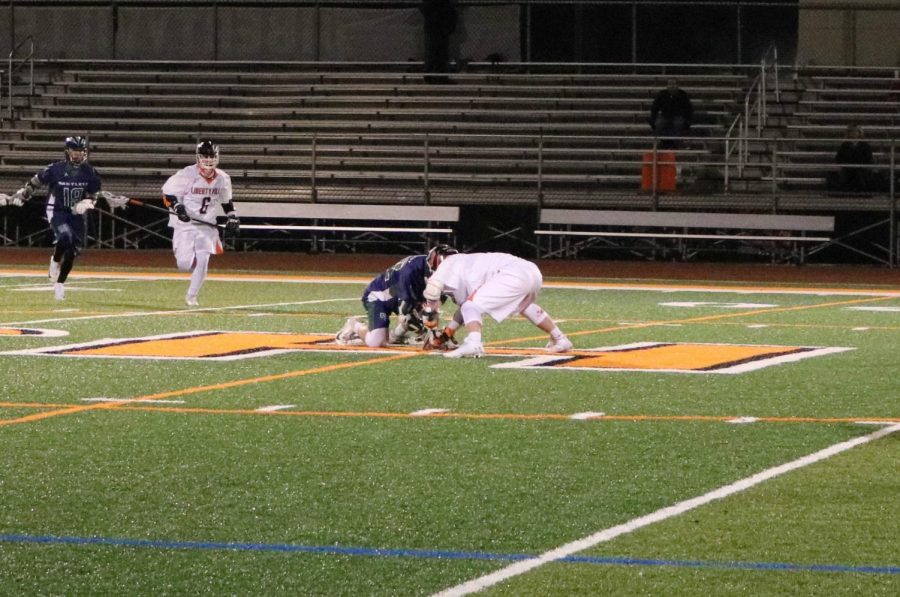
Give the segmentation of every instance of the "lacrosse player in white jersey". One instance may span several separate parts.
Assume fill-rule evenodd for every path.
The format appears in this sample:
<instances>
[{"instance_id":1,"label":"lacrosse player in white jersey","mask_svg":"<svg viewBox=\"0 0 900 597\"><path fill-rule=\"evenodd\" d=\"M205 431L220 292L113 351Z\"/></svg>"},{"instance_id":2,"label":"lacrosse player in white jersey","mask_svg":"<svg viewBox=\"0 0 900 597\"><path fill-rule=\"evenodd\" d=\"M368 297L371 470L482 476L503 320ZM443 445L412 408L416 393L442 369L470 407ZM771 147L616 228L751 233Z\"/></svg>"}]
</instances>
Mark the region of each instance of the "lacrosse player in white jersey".
<instances>
[{"instance_id":1,"label":"lacrosse player in white jersey","mask_svg":"<svg viewBox=\"0 0 900 597\"><path fill-rule=\"evenodd\" d=\"M499 323L511 315L519 313L540 329L548 333L550 338L545 350L557 353L569 351L574 346L548 314L534 302L542 284L542 276L537 266L530 262L506 253L474 253L448 255L443 258L427 282L424 294L428 307L435 310L440 308L441 293L451 295L459 307L452 321L445 330L451 337L458 326L464 324L468 333L464 341L457 349L444 353L447 358L478 357L484 354L481 331L483 314L487 313Z\"/></svg>"},{"instance_id":2,"label":"lacrosse player in white jersey","mask_svg":"<svg viewBox=\"0 0 900 597\"><path fill-rule=\"evenodd\" d=\"M169 225L173 230L173 249L178 269L192 274L185 301L188 306L198 306L198 294L207 276L209 259L212 254L222 254L222 247L216 222L217 206L221 206L227 217L225 228L227 233L237 233L240 223L232 202L232 185L230 175L217 167L219 159L219 148L212 140L201 140L196 146L196 163L180 170L168 179L161 189L167 205L173 212L169 219Z\"/></svg>"}]
</instances>

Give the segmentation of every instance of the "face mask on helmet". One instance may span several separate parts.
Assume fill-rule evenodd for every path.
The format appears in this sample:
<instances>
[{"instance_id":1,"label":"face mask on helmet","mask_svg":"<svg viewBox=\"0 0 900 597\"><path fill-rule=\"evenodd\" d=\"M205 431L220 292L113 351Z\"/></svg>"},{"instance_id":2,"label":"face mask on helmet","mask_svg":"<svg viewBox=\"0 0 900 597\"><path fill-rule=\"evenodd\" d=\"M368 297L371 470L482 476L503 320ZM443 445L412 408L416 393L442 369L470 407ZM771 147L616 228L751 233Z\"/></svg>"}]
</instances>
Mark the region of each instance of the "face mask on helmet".
<instances>
[{"instance_id":1,"label":"face mask on helmet","mask_svg":"<svg viewBox=\"0 0 900 597\"><path fill-rule=\"evenodd\" d=\"M75 136L65 138L65 153L67 161L74 165L79 166L86 162L88 158L88 142L85 137Z\"/></svg>"},{"instance_id":2,"label":"face mask on helmet","mask_svg":"<svg viewBox=\"0 0 900 597\"><path fill-rule=\"evenodd\" d=\"M426 260L426 264L430 272L434 272L446 256L457 254L457 250L450 246L445 244L440 244L432 248L427 255Z\"/></svg>"},{"instance_id":3,"label":"face mask on helmet","mask_svg":"<svg viewBox=\"0 0 900 597\"><path fill-rule=\"evenodd\" d=\"M216 144L208 140L204 140L197 144L196 154L197 163L202 174L208 176L213 174L218 164L219 158L219 149Z\"/></svg>"}]
</instances>

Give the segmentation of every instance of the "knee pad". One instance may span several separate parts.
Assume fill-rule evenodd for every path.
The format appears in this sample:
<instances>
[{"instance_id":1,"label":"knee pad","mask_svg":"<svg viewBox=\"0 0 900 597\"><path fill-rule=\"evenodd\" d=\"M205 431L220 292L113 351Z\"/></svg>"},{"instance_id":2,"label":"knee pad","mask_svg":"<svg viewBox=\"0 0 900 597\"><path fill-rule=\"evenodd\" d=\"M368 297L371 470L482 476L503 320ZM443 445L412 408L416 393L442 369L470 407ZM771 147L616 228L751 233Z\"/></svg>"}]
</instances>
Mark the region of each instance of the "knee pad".
<instances>
[{"instance_id":1,"label":"knee pad","mask_svg":"<svg viewBox=\"0 0 900 597\"><path fill-rule=\"evenodd\" d=\"M481 323L482 321L482 315L483 311L471 301L466 301L460 308L463 317L464 323L476 322Z\"/></svg>"},{"instance_id":2,"label":"knee pad","mask_svg":"<svg viewBox=\"0 0 900 597\"><path fill-rule=\"evenodd\" d=\"M535 303L531 303L520 313L532 323L536 325L540 324L548 315L540 306Z\"/></svg>"}]
</instances>

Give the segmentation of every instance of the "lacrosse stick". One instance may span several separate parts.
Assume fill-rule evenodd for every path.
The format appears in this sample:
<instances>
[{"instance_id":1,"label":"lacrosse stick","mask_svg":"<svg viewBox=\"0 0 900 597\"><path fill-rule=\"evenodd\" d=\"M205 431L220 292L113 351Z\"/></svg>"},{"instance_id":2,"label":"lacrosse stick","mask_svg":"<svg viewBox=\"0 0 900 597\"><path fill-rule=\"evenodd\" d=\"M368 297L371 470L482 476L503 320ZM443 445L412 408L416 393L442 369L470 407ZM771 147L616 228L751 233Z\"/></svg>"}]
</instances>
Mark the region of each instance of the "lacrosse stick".
<instances>
[{"instance_id":1,"label":"lacrosse stick","mask_svg":"<svg viewBox=\"0 0 900 597\"><path fill-rule=\"evenodd\" d=\"M105 191L100 191L95 195L97 199L103 199L112 210L125 207L130 202L129 198L122 195L118 195Z\"/></svg>"},{"instance_id":2,"label":"lacrosse stick","mask_svg":"<svg viewBox=\"0 0 900 597\"><path fill-rule=\"evenodd\" d=\"M142 201L142 200L131 198L127 199L127 204L145 208L170 215L175 215L175 213L169 209ZM190 221L218 229L224 229L224 227L219 226L219 225L191 217Z\"/></svg>"}]
</instances>

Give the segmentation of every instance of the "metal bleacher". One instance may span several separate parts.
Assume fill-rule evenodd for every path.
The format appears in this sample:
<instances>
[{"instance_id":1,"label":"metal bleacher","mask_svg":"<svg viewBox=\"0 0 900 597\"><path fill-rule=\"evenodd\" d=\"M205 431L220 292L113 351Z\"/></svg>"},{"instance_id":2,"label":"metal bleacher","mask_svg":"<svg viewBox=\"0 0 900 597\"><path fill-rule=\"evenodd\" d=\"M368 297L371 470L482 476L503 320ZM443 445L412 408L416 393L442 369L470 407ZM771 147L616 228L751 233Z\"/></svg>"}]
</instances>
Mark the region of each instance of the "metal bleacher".
<instances>
[{"instance_id":1,"label":"metal bleacher","mask_svg":"<svg viewBox=\"0 0 900 597\"><path fill-rule=\"evenodd\" d=\"M776 190L791 191L798 194L806 193L827 194L826 174L835 168L834 162L835 154L850 125L859 125L873 149L873 167L886 182L891 178L892 155L896 152L896 140L900 132L900 80L892 69L864 68L848 70L842 67L798 67L793 78L795 91L793 99L784 105L781 115L770 123L767 134L770 143L760 152L771 154L760 160L774 166L774 178L770 172L761 177L764 181L773 183ZM852 208L871 198L872 192L851 201L833 202L832 209Z\"/></svg>"},{"instance_id":2,"label":"metal bleacher","mask_svg":"<svg viewBox=\"0 0 900 597\"><path fill-rule=\"evenodd\" d=\"M638 191L640 183L640 157L654 146L647 120L653 96L673 74L691 95L701 118L693 128L699 140L687 143L679 157L685 165L710 156L710 138L720 137L736 98L741 95L746 76L730 69L694 67L599 69L587 73L564 67L548 72L521 72L521 66L471 65L467 72L454 75L452 85L427 85L403 63L374 72L320 64L264 67L228 64L104 63L93 65L72 65L53 73L28 105L0 130L0 181L19 181L59 155L60 138L77 131L91 138L92 159L103 174L106 186L121 192L153 197L166 175L191 160L194 141L201 136L214 137L223 149L222 165L232 174L238 195L261 200L344 200L377 202L510 203L531 204L537 200L566 203L590 202L597 194Z\"/></svg>"},{"instance_id":3,"label":"metal bleacher","mask_svg":"<svg viewBox=\"0 0 900 597\"><path fill-rule=\"evenodd\" d=\"M544 208L710 211L741 213L832 213L861 210L894 218L893 193L852 197L827 193L823 182L848 123L861 123L875 150L876 168L894 168L898 126L897 77L887 69L784 68L770 76L757 65L566 64L472 63L448 84L428 84L405 63L276 63L268 64L107 61L58 61L39 64L36 90L0 126L0 189L13 190L42 167L61 156L61 139L73 133L90 137L92 162L102 173L106 190L139 198L156 198L163 180L191 161L198 137L213 137L222 148L222 165L232 176L238 201L420 205L499 205ZM675 151L679 186L673 193L642 188L643 159L659 147L647 121L653 97L673 76L691 96L696 118L690 134ZM759 91L769 102L765 118L742 140L747 150L738 160L728 151L729 135L752 97L759 77L774 77L780 84ZM874 261L893 264L897 250L894 223L886 239L875 240L883 249L854 249Z\"/></svg>"}]
</instances>

